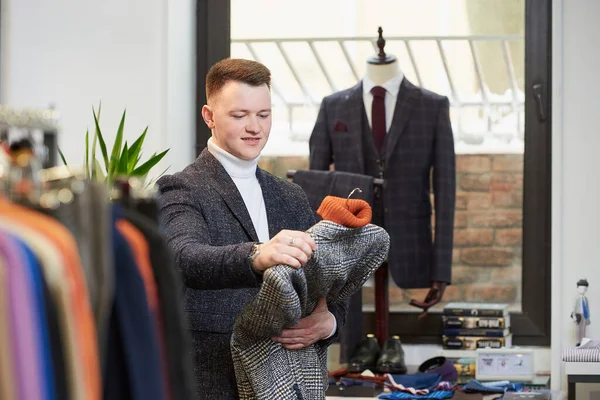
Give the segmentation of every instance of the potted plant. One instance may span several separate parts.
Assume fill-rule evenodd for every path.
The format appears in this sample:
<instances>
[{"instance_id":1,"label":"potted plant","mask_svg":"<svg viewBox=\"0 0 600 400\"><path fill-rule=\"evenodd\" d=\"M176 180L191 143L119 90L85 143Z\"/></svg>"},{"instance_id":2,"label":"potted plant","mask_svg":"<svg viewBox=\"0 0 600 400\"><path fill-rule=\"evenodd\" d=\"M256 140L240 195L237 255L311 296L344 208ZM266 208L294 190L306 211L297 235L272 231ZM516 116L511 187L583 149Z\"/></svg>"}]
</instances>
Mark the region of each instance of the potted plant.
<instances>
[{"instance_id":1,"label":"potted plant","mask_svg":"<svg viewBox=\"0 0 600 400\"><path fill-rule=\"evenodd\" d=\"M169 149L159 153L155 153L145 161L142 162L142 147L147 133L148 127L135 140L130 146L124 138L124 130L126 115L126 110L124 110L121 119L113 145L110 151L106 145L99 123L101 111L101 103L98 108L98 114L92 106L95 128L95 132L90 146L89 130L86 131L85 140L84 171L86 179L97 181L104 181L110 189L118 177L133 177L145 181L150 171L167 153ZM64 164L68 165L63 153L59 148L59 154ZM165 172L168 168L146 184L150 185ZM96 155L97 146L100 148L101 159L99 161Z\"/></svg>"}]
</instances>

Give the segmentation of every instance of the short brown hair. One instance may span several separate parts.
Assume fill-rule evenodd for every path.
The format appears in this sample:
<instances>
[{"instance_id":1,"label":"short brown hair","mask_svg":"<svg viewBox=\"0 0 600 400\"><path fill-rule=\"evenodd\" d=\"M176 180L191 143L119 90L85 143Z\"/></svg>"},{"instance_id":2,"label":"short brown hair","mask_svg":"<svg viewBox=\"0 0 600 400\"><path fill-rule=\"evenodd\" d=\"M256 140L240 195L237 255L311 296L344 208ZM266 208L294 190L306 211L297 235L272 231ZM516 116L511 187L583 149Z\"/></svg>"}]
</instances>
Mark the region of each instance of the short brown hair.
<instances>
[{"instance_id":1,"label":"short brown hair","mask_svg":"<svg viewBox=\"0 0 600 400\"><path fill-rule=\"evenodd\" d=\"M259 86L265 83L270 89L271 81L271 72L267 67L260 63L255 61L244 59L236 59L228 58L220 61L213 65L209 70L206 77L206 94L207 100L218 93L228 81L238 81L253 86Z\"/></svg>"}]
</instances>

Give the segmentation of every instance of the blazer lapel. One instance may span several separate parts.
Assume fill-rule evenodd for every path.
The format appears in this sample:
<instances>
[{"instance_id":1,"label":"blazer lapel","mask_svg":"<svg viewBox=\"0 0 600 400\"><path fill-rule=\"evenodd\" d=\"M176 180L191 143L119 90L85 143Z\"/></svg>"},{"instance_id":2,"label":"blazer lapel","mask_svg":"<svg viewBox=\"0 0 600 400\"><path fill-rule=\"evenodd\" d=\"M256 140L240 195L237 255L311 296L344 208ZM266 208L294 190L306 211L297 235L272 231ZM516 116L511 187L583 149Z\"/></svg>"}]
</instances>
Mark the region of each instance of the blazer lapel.
<instances>
[{"instance_id":1,"label":"blazer lapel","mask_svg":"<svg viewBox=\"0 0 600 400\"><path fill-rule=\"evenodd\" d=\"M416 87L405 78L402 81L395 106L394 113L390 129L386 136L385 155L385 165L389 165L389 160L406 124L409 119L414 108L421 93L417 87Z\"/></svg>"},{"instance_id":2,"label":"blazer lapel","mask_svg":"<svg viewBox=\"0 0 600 400\"><path fill-rule=\"evenodd\" d=\"M263 197L267 214L268 227L269 231L269 237L272 238L284 228L283 225L284 221L272 215L269 215L270 210L279 210L283 208L278 202L279 197L277 191L277 186L272 182L268 182L269 177L262 169L258 168L257 171L257 178L261 187Z\"/></svg>"},{"instance_id":3,"label":"blazer lapel","mask_svg":"<svg viewBox=\"0 0 600 400\"><path fill-rule=\"evenodd\" d=\"M249 214L242 197L237 187L229 175L219 161L205 148L196 161L198 173L210 174L210 184L219 194L227 205L233 215L239 222L251 240L258 242L258 237Z\"/></svg>"},{"instance_id":4,"label":"blazer lapel","mask_svg":"<svg viewBox=\"0 0 600 400\"><path fill-rule=\"evenodd\" d=\"M364 173L364 157L363 153L362 128L363 117L365 113L364 108L364 104L362 92L362 80L353 87L349 89L348 93L342 101L338 103L336 115L339 121L343 122L347 127L348 140L356 143L355 150L353 157L357 160L361 173ZM333 135L345 134L340 132L332 132Z\"/></svg>"}]
</instances>

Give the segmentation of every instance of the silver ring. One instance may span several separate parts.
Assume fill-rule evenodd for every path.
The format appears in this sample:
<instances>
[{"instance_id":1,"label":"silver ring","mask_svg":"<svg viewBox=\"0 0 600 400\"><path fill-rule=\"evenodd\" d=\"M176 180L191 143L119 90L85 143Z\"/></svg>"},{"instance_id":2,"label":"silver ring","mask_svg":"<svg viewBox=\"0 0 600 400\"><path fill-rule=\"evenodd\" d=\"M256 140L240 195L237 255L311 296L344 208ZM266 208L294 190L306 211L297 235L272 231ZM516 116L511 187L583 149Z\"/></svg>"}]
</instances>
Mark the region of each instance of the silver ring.
<instances>
[{"instance_id":1,"label":"silver ring","mask_svg":"<svg viewBox=\"0 0 600 400\"><path fill-rule=\"evenodd\" d=\"M295 239L297 238L291 238L288 244L290 245L288 246L293 246L295 243Z\"/></svg>"}]
</instances>

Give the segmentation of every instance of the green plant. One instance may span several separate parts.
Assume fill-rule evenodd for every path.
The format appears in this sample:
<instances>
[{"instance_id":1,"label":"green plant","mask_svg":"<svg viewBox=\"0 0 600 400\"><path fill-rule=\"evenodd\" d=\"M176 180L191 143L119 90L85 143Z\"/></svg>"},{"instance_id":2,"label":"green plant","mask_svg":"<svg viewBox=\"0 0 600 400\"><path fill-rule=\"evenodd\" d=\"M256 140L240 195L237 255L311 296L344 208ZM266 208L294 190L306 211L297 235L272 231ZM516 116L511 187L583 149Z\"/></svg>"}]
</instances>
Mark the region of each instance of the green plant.
<instances>
[{"instance_id":1,"label":"green plant","mask_svg":"<svg viewBox=\"0 0 600 400\"><path fill-rule=\"evenodd\" d=\"M89 130L86 130L85 141L84 169L85 179L100 181L105 181L108 185L112 185L117 177L137 177L145 180L150 171L167 153L169 149L158 154L154 153L149 159L142 163L140 163L142 155L142 147L149 127L146 127L140 136L129 146L127 141L123 141L124 137L124 128L126 116L126 109L123 113L112 148L109 153L99 125L101 110L101 103L98 108L98 114L92 106L95 127L95 131L92 142L91 149L89 143ZM100 162L96 157L96 149L99 146L104 166L104 170ZM67 162L60 148L58 150L63 163L68 166ZM165 170L155 178L158 178L167 171Z\"/></svg>"}]
</instances>

